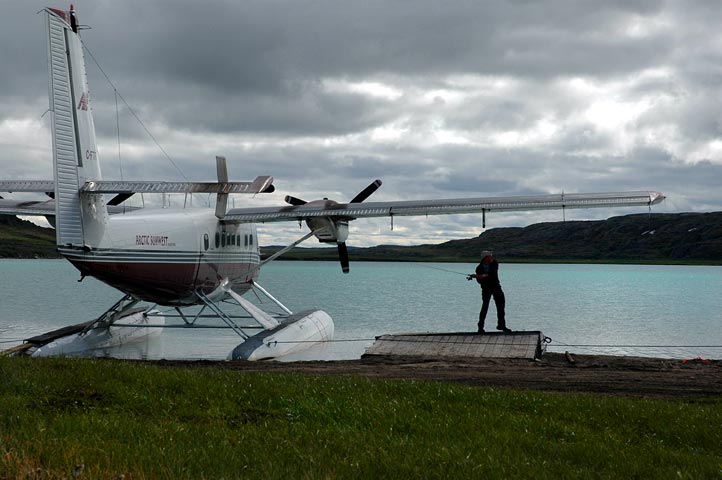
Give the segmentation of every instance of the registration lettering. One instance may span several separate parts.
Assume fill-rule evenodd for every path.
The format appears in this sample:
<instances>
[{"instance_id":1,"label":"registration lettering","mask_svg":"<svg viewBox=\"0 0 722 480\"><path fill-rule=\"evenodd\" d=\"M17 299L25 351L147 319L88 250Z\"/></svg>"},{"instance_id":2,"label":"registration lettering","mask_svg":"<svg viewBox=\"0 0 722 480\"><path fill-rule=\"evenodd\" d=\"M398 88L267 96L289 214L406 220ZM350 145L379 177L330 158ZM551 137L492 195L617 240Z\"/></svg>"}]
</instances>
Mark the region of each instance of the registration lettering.
<instances>
[{"instance_id":1,"label":"registration lettering","mask_svg":"<svg viewBox=\"0 0 722 480\"><path fill-rule=\"evenodd\" d=\"M160 246L162 247L169 246L168 236L154 235L136 235L136 246Z\"/></svg>"}]
</instances>

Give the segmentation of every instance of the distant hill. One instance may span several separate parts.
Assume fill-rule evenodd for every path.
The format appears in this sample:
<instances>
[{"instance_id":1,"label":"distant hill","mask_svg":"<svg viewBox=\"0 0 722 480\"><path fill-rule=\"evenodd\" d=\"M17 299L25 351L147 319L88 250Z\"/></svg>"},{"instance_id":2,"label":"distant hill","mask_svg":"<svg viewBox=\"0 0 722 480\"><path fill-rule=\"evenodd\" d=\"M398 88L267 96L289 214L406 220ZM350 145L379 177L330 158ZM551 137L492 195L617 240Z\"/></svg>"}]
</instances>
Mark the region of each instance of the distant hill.
<instances>
[{"instance_id":1,"label":"distant hill","mask_svg":"<svg viewBox=\"0 0 722 480\"><path fill-rule=\"evenodd\" d=\"M56 248L56 237L54 229L40 227L28 221L22 220L14 216L0 215L0 258L59 258Z\"/></svg>"},{"instance_id":2,"label":"distant hill","mask_svg":"<svg viewBox=\"0 0 722 480\"><path fill-rule=\"evenodd\" d=\"M407 247L387 245L365 248L349 247L350 261L415 261L478 262L480 250L491 249L500 260L506 262L561 262L722 264L722 212L707 213L638 214L615 217L598 221L575 221L540 223L524 227L491 228L475 238L449 241L443 243ZM58 256L55 250L55 232L9 216L0 216L0 258L54 258ZM336 248L296 248L281 258L301 260L336 260ZM271 246L261 248L265 257L282 247Z\"/></svg>"},{"instance_id":3,"label":"distant hill","mask_svg":"<svg viewBox=\"0 0 722 480\"><path fill-rule=\"evenodd\" d=\"M416 261L471 262L478 261L480 252L486 249L493 250L500 260L508 262L589 262L612 263L681 263L722 264L722 212L707 213L653 214L638 214L615 217L598 221L575 221L540 223L524 227L510 227L489 229L476 238L449 241L444 243L406 247L386 245L366 248L349 248L351 261ZM331 260L336 258L336 249L320 248L301 248L288 253L283 258ZM279 248L269 247L262 250L268 256Z\"/></svg>"}]
</instances>

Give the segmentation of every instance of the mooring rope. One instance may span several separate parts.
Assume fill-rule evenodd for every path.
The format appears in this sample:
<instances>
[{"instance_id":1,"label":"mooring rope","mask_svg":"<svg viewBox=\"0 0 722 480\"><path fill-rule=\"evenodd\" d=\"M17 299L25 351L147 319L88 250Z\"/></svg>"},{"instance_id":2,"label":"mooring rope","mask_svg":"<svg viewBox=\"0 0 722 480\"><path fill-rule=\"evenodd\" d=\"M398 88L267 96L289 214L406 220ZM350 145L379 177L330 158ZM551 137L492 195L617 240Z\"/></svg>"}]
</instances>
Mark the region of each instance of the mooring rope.
<instances>
[{"instance_id":1,"label":"mooring rope","mask_svg":"<svg viewBox=\"0 0 722 480\"><path fill-rule=\"evenodd\" d=\"M320 341L316 340L296 341L276 341L265 343L266 345L285 344L322 343L338 343L369 342L379 340L391 342L432 343L438 343L438 337L445 334L420 334L418 339L411 336L397 335L391 338L381 338L385 335L374 337L367 337L343 339L339 339ZM553 341L554 346L574 347L583 348L656 348L679 349L710 348L722 348L722 345L677 345L661 344L657 345L649 344L598 344L576 343L569 343L558 341ZM450 339L442 343L453 344L470 344L462 339ZM7 339L5 340L0 340L0 344L24 342L24 339ZM547 344L552 344L552 338L544 336L540 342ZM536 345L536 342L532 343L522 343L514 344L514 346L529 346ZM432 336L437 338L427 338Z\"/></svg>"},{"instance_id":2,"label":"mooring rope","mask_svg":"<svg viewBox=\"0 0 722 480\"><path fill-rule=\"evenodd\" d=\"M557 341L555 343L561 346L597 348L722 348L722 345L648 345L612 344L571 344Z\"/></svg>"},{"instance_id":3,"label":"mooring rope","mask_svg":"<svg viewBox=\"0 0 722 480\"><path fill-rule=\"evenodd\" d=\"M295 341L274 341L263 343L268 346L270 345L283 344L290 344L313 343L323 344L330 343L358 342L374 341L377 338L361 338L357 339L345 339L325 340L321 341L317 340Z\"/></svg>"},{"instance_id":4,"label":"mooring rope","mask_svg":"<svg viewBox=\"0 0 722 480\"><path fill-rule=\"evenodd\" d=\"M384 334L377 337L369 338L337 339L320 342L316 340L302 341L275 341L266 343L266 345L308 343L333 343L356 342L364 342L380 340L391 342L434 343L438 343L438 338L445 334L421 334L417 336L424 338L411 338L411 336L397 335L391 338L382 338ZM545 337L541 339L541 343L568 347L601 348L663 348L674 349L697 348L722 348L722 345L655 345L647 344L641 345L619 344L584 344L568 343L557 341L553 341L551 337ZM461 339L450 339L442 343L453 344L470 344ZM529 346L536 345L536 341L532 343L524 343L512 344L515 346ZM433 336L437 338L425 338L429 336Z\"/></svg>"}]
</instances>

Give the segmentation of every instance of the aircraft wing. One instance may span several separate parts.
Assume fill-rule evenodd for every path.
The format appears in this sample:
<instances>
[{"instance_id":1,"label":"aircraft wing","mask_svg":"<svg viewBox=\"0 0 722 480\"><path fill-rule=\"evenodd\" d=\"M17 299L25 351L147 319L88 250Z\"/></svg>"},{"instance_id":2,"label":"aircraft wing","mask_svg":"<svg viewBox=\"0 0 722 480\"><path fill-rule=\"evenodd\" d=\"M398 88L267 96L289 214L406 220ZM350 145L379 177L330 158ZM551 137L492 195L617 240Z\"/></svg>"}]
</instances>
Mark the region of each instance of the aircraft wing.
<instances>
[{"instance_id":1,"label":"aircraft wing","mask_svg":"<svg viewBox=\"0 0 722 480\"><path fill-rule=\"evenodd\" d=\"M420 216L484 212L543 210L572 208L577 209L586 208L630 206L650 206L661 202L665 197L660 192L644 191L635 192L618 192L579 194L560 194L529 196L489 197L406 201L347 203L338 203L331 201L318 201L298 206L247 208L238 208L227 211L223 220L232 223L238 223L296 221L320 217L344 219L397 216Z\"/></svg>"}]
</instances>

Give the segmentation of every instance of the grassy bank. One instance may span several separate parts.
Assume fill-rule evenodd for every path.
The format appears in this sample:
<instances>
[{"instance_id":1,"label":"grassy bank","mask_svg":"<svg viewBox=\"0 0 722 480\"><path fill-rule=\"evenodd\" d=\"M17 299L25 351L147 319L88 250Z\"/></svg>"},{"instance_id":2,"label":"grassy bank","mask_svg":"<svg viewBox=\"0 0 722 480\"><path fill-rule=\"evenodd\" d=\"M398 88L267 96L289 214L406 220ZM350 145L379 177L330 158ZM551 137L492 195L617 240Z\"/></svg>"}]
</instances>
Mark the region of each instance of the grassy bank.
<instances>
[{"instance_id":1,"label":"grassy bank","mask_svg":"<svg viewBox=\"0 0 722 480\"><path fill-rule=\"evenodd\" d=\"M61 258L56 249L55 233L55 229L43 228L35 225L28 221L23 220L10 216L0 215L0 259L5 258Z\"/></svg>"},{"instance_id":2,"label":"grassy bank","mask_svg":"<svg viewBox=\"0 0 722 480\"><path fill-rule=\"evenodd\" d=\"M122 474L130 478L359 478L433 477L456 478L720 478L722 474L722 398L680 402L495 390L429 382L389 381L276 374L253 374L199 367L165 368L150 364L85 360L0 358L0 478L71 477L77 465L84 465L80 478L110 478Z\"/></svg>"}]
</instances>

